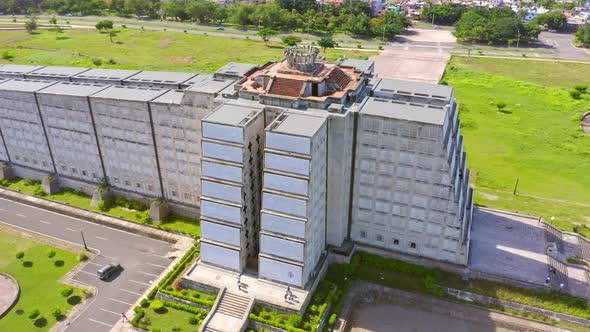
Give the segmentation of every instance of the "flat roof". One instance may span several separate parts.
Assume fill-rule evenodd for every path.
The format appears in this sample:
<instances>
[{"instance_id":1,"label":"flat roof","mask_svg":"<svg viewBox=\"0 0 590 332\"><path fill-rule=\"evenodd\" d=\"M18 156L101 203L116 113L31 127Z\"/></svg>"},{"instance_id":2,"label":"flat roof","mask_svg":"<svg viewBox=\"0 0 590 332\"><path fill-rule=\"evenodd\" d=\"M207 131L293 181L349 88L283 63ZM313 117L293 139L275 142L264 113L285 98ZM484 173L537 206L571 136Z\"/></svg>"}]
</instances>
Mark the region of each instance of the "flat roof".
<instances>
[{"instance_id":1,"label":"flat roof","mask_svg":"<svg viewBox=\"0 0 590 332\"><path fill-rule=\"evenodd\" d=\"M146 102L154 99L166 92L170 90L166 89L152 88L141 87L119 86L110 86L110 87L99 92L90 97L97 98L102 98L123 100L134 101L141 101Z\"/></svg>"},{"instance_id":2,"label":"flat roof","mask_svg":"<svg viewBox=\"0 0 590 332\"><path fill-rule=\"evenodd\" d=\"M22 65L6 64L1 66L0 67L0 74L11 75L21 75L43 68L43 66L31 65Z\"/></svg>"},{"instance_id":3,"label":"flat roof","mask_svg":"<svg viewBox=\"0 0 590 332\"><path fill-rule=\"evenodd\" d=\"M46 66L48 67L43 67L34 71L27 73L27 75L31 75L47 77L71 77L89 70L88 68L73 67L51 66Z\"/></svg>"},{"instance_id":4,"label":"flat roof","mask_svg":"<svg viewBox=\"0 0 590 332\"><path fill-rule=\"evenodd\" d=\"M228 79L215 78L211 75L198 75L191 86L186 90L203 92L210 93L217 93L223 90L228 86L234 82L234 80Z\"/></svg>"},{"instance_id":5,"label":"flat roof","mask_svg":"<svg viewBox=\"0 0 590 332\"><path fill-rule=\"evenodd\" d=\"M342 66L353 67L358 70L364 72L369 70L371 66L373 66L374 62L370 60L347 59L346 59L340 62L341 67Z\"/></svg>"},{"instance_id":6,"label":"flat roof","mask_svg":"<svg viewBox=\"0 0 590 332\"><path fill-rule=\"evenodd\" d=\"M107 80L122 80L129 77L135 75L141 71L135 70L108 69L97 68L93 68L89 70L79 74L75 75L74 78L94 79Z\"/></svg>"},{"instance_id":7,"label":"flat roof","mask_svg":"<svg viewBox=\"0 0 590 332\"><path fill-rule=\"evenodd\" d=\"M327 118L318 116L308 115L301 113L295 113L285 112L275 120L270 126L270 132L278 133L301 136L313 137L325 122Z\"/></svg>"},{"instance_id":8,"label":"flat roof","mask_svg":"<svg viewBox=\"0 0 590 332\"><path fill-rule=\"evenodd\" d=\"M184 96L184 91L180 90L169 90L169 91L151 101L152 103L171 104L181 104L183 96Z\"/></svg>"},{"instance_id":9,"label":"flat roof","mask_svg":"<svg viewBox=\"0 0 590 332\"><path fill-rule=\"evenodd\" d=\"M375 91L392 92L400 94L419 96L431 98L438 98L448 100L451 98L453 88L449 86L409 81L390 79L381 79L374 88Z\"/></svg>"},{"instance_id":10,"label":"flat roof","mask_svg":"<svg viewBox=\"0 0 590 332\"><path fill-rule=\"evenodd\" d=\"M152 83L173 84L180 84L192 78L197 75L196 73L174 72L152 71L142 71L134 75L125 79L125 81L134 82Z\"/></svg>"},{"instance_id":11,"label":"flat roof","mask_svg":"<svg viewBox=\"0 0 590 332\"><path fill-rule=\"evenodd\" d=\"M236 105L230 104L223 104L203 119L205 121L234 126L245 126L254 115L263 110L260 108L256 108Z\"/></svg>"},{"instance_id":12,"label":"flat roof","mask_svg":"<svg viewBox=\"0 0 590 332\"><path fill-rule=\"evenodd\" d=\"M0 90L11 91L33 92L40 90L49 86L56 83L55 81L40 80L24 79L20 79L16 78L18 79L13 79L0 83Z\"/></svg>"},{"instance_id":13,"label":"flat roof","mask_svg":"<svg viewBox=\"0 0 590 332\"><path fill-rule=\"evenodd\" d=\"M53 94L75 96L89 96L94 94L108 87L110 85L98 84L87 83L69 82L60 82L43 89L38 93L49 94Z\"/></svg>"},{"instance_id":14,"label":"flat roof","mask_svg":"<svg viewBox=\"0 0 590 332\"><path fill-rule=\"evenodd\" d=\"M259 66L255 64L243 63L237 63L231 62L216 71L215 73L230 75L245 76L249 71L258 67Z\"/></svg>"},{"instance_id":15,"label":"flat roof","mask_svg":"<svg viewBox=\"0 0 590 332\"><path fill-rule=\"evenodd\" d=\"M447 108L430 105L414 103L409 103L386 99L370 97L361 105L360 110L361 114L367 114L384 117L403 120L425 123L439 125L443 125L447 114Z\"/></svg>"}]
</instances>

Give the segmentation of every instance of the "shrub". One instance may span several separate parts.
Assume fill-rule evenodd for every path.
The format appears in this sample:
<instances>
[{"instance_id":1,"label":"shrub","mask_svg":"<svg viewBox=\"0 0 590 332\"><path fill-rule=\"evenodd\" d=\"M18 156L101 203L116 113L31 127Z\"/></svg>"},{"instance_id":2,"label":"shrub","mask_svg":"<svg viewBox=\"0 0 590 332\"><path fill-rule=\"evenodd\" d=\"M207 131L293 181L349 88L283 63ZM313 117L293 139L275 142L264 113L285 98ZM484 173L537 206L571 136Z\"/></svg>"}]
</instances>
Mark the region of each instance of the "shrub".
<instances>
[{"instance_id":1,"label":"shrub","mask_svg":"<svg viewBox=\"0 0 590 332\"><path fill-rule=\"evenodd\" d=\"M24 185L27 186L33 186L35 183L35 181L29 178L25 178L23 181Z\"/></svg>"},{"instance_id":2,"label":"shrub","mask_svg":"<svg viewBox=\"0 0 590 332\"><path fill-rule=\"evenodd\" d=\"M577 84L573 86L574 90L578 91L582 94L588 93L587 92L587 86L582 84Z\"/></svg>"},{"instance_id":3,"label":"shrub","mask_svg":"<svg viewBox=\"0 0 590 332\"><path fill-rule=\"evenodd\" d=\"M362 44L357 44L357 48L360 49L362 49Z\"/></svg>"},{"instance_id":4,"label":"shrub","mask_svg":"<svg viewBox=\"0 0 590 332\"><path fill-rule=\"evenodd\" d=\"M199 322L199 318L195 316L190 316L188 320L189 324L193 325L197 325Z\"/></svg>"},{"instance_id":5,"label":"shrub","mask_svg":"<svg viewBox=\"0 0 590 332\"><path fill-rule=\"evenodd\" d=\"M381 50L385 49L382 47L384 46L379 45L378 49Z\"/></svg>"},{"instance_id":6,"label":"shrub","mask_svg":"<svg viewBox=\"0 0 590 332\"><path fill-rule=\"evenodd\" d=\"M5 60L11 60L15 57L14 55L11 51L7 50L5 50L4 52L3 50L1 57Z\"/></svg>"},{"instance_id":7,"label":"shrub","mask_svg":"<svg viewBox=\"0 0 590 332\"><path fill-rule=\"evenodd\" d=\"M150 302L147 298L143 298L140 302L140 306L143 308L146 308L150 306Z\"/></svg>"},{"instance_id":8,"label":"shrub","mask_svg":"<svg viewBox=\"0 0 590 332\"><path fill-rule=\"evenodd\" d=\"M46 251L46 256L49 258L53 258L56 254L55 250L49 249L51 250Z\"/></svg>"},{"instance_id":9,"label":"shrub","mask_svg":"<svg viewBox=\"0 0 590 332\"><path fill-rule=\"evenodd\" d=\"M335 324L337 317L338 316L334 313L329 317L328 324L329 326L333 326Z\"/></svg>"},{"instance_id":10,"label":"shrub","mask_svg":"<svg viewBox=\"0 0 590 332\"><path fill-rule=\"evenodd\" d=\"M107 211L108 207L106 201L104 200L100 200L97 204L97 208L101 211L103 212Z\"/></svg>"},{"instance_id":11,"label":"shrub","mask_svg":"<svg viewBox=\"0 0 590 332\"><path fill-rule=\"evenodd\" d=\"M123 23L122 28L126 28L125 29L128 27L124 24Z\"/></svg>"},{"instance_id":12,"label":"shrub","mask_svg":"<svg viewBox=\"0 0 590 332\"><path fill-rule=\"evenodd\" d=\"M94 58L93 57L92 62L95 66L101 66L103 63L102 59L98 58Z\"/></svg>"},{"instance_id":13,"label":"shrub","mask_svg":"<svg viewBox=\"0 0 590 332\"><path fill-rule=\"evenodd\" d=\"M164 305L163 301L159 300L156 300L152 302L150 306L153 310L157 312L162 310L164 306Z\"/></svg>"},{"instance_id":14,"label":"shrub","mask_svg":"<svg viewBox=\"0 0 590 332\"><path fill-rule=\"evenodd\" d=\"M59 320L64 316L62 310L59 308L55 308L51 311L51 315L57 320Z\"/></svg>"},{"instance_id":15,"label":"shrub","mask_svg":"<svg viewBox=\"0 0 590 332\"><path fill-rule=\"evenodd\" d=\"M172 327L172 331L179 331L182 329L177 325L175 325Z\"/></svg>"},{"instance_id":16,"label":"shrub","mask_svg":"<svg viewBox=\"0 0 590 332\"><path fill-rule=\"evenodd\" d=\"M36 309L31 309L29 312L28 317L29 319L33 319L37 318L40 314L40 312L39 310L35 308Z\"/></svg>"},{"instance_id":17,"label":"shrub","mask_svg":"<svg viewBox=\"0 0 590 332\"><path fill-rule=\"evenodd\" d=\"M118 63L113 59L112 58L108 60L108 64L113 65L114 65Z\"/></svg>"},{"instance_id":18,"label":"shrub","mask_svg":"<svg viewBox=\"0 0 590 332\"><path fill-rule=\"evenodd\" d=\"M74 290L73 287L69 286L65 286L60 289L60 294L64 297L68 297L72 294Z\"/></svg>"},{"instance_id":19,"label":"shrub","mask_svg":"<svg viewBox=\"0 0 590 332\"><path fill-rule=\"evenodd\" d=\"M84 290L83 288L82 293L84 297L84 298L88 299L92 297L93 297L94 293L93 295L92 291L85 289Z\"/></svg>"},{"instance_id":20,"label":"shrub","mask_svg":"<svg viewBox=\"0 0 590 332\"><path fill-rule=\"evenodd\" d=\"M5 187L6 187L11 183L8 180L4 179L0 179L0 186Z\"/></svg>"},{"instance_id":21,"label":"shrub","mask_svg":"<svg viewBox=\"0 0 590 332\"><path fill-rule=\"evenodd\" d=\"M577 90L571 90L569 93L572 98L575 99L580 99L581 97L581 92Z\"/></svg>"},{"instance_id":22,"label":"shrub","mask_svg":"<svg viewBox=\"0 0 590 332\"><path fill-rule=\"evenodd\" d=\"M22 259L24 257L25 253L22 251L18 251L15 255L16 258L18 259Z\"/></svg>"},{"instance_id":23,"label":"shrub","mask_svg":"<svg viewBox=\"0 0 590 332\"><path fill-rule=\"evenodd\" d=\"M33 194L33 195L43 197L47 195L48 194L44 191L39 183L38 183L34 185Z\"/></svg>"},{"instance_id":24,"label":"shrub","mask_svg":"<svg viewBox=\"0 0 590 332\"><path fill-rule=\"evenodd\" d=\"M78 262L86 261L88 258L87 254L83 252L82 252L78 254L77 258Z\"/></svg>"}]
</instances>

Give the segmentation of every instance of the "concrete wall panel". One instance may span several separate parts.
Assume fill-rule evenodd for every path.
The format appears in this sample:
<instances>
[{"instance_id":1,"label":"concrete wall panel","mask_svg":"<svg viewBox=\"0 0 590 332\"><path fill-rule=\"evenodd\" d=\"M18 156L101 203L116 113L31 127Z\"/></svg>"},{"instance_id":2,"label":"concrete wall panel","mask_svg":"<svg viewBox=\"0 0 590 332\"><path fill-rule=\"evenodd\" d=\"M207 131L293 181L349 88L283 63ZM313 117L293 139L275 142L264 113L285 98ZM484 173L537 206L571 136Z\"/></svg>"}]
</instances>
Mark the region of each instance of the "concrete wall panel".
<instances>
[{"instance_id":1,"label":"concrete wall panel","mask_svg":"<svg viewBox=\"0 0 590 332\"><path fill-rule=\"evenodd\" d=\"M279 155L271 153L265 153L265 167L268 168L303 175L309 175L309 171L310 165L309 160Z\"/></svg>"},{"instance_id":2,"label":"concrete wall panel","mask_svg":"<svg viewBox=\"0 0 590 332\"><path fill-rule=\"evenodd\" d=\"M201 212L202 216L208 217L238 224L240 223L240 208L227 205L205 200L201 200Z\"/></svg>"},{"instance_id":3,"label":"concrete wall panel","mask_svg":"<svg viewBox=\"0 0 590 332\"><path fill-rule=\"evenodd\" d=\"M267 193L263 193L263 208L270 210L289 214L302 217L307 217L307 202L303 200L286 197L284 196Z\"/></svg>"},{"instance_id":4,"label":"concrete wall panel","mask_svg":"<svg viewBox=\"0 0 590 332\"><path fill-rule=\"evenodd\" d=\"M266 213L262 213L261 218L262 218L262 222L261 226L262 230L267 230L275 233L282 234L289 236L301 238L305 238L305 222L300 221L271 214Z\"/></svg>"},{"instance_id":5,"label":"concrete wall panel","mask_svg":"<svg viewBox=\"0 0 590 332\"><path fill-rule=\"evenodd\" d=\"M219 183L203 180L202 183L202 195L207 197L216 198L237 203L241 203L241 188L236 186L227 185Z\"/></svg>"},{"instance_id":6,"label":"concrete wall panel","mask_svg":"<svg viewBox=\"0 0 590 332\"><path fill-rule=\"evenodd\" d=\"M263 278L277 281L300 287L304 286L303 285L302 276L302 267L294 265L279 261L274 260L264 257L259 257L259 276Z\"/></svg>"},{"instance_id":7,"label":"concrete wall panel","mask_svg":"<svg viewBox=\"0 0 590 332\"><path fill-rule=\"evenodd\" d=\"M304 245L301 243L288 240L266 235L261 235L260 240L260 252L271 254L275 256L288 258L289 259L303 262L304 256Z\"/></svg>"},{"instance_id":8,"label":"concrete wall panel","mask_svg":"<svg viewBox=\"0 0 590 332\"><path fill-rule=\"evenodd\" d=\"M203 262L221 266L231 269L235 270L239 270L239 263L240 259L239 255L239 251L225 248L204 242L201 242L201 258Z\"/></svg>"},{"instance_id":9,"label":"concrete wall panel","mask_svg":"<svg viewBox=\"0 0 590 332\"><path fill-rule=\"evenodd\" d=\"M240 229L206 221L201 221L201 230L202 238L236 246L240 246Z\"/></svg>"},{"instance_id":10,"label":"concrete wall panel","mask_svg":"<svg viewBox=\"0 0 590 332\"><path fill-rule=\"evenodd\" d=\"M224 165L207 161L203 161L202 166L203 172L203 176L221 179L231 181L238 182L242 183L242 168L238 167Z\"/></svg>"},{"instance_id":11,"label":"concrete wall panel","mask_svg":"<svg viewBox=\"0 0 590 332\"><path fill-rule=\"evenodd\" d=\"M232 127L213 123L203 122L203 137L215 139L237 143L243 143L244 139L243 129L238 127Z\"/></svg>"},{"instance_id":12,"label":"concrete wall panel","mask_svg":"<svg viewBox=\"0 0 590 332\"><path fill-rule=\"evenodd\" d=\"M207 142L203 142L203 156L218 159L224 160L241 163L243 160L243 151L241 148L229 146L213 143Z\"/></svg>"},{"instance_id":13,"label":"concrete wall panel","mask_svg":"<svg viewBox=\"0 0 590 332\"><path fill-rule=\"evenodd\" d=\"M301 195L308 196L308 181L291 177L273 174L271 173L264 173L264 187L267 188Z\"/></svg>"},{"instance_id":14,"label":"concrete wall panel","mask_svg":"<svg viewBox=\"0 0 590 332\"><path fill-rule=\"evenodd\" d=\"M305 154L310 154L311 150L311 142L309 138L294 136L290 135L276 134L278 133L266 132L266 147L273 149L298 153Z\"/></svg>"}]
</instances>

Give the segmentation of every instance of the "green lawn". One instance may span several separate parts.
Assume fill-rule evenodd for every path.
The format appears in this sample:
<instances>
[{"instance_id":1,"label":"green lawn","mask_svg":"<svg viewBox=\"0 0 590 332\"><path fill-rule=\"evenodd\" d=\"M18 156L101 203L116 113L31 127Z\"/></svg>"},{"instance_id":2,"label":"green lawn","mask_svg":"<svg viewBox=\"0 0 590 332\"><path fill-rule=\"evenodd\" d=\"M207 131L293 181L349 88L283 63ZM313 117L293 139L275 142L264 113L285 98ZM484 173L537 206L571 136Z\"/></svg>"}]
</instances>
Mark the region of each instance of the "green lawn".
<instances>
[{"instance_id":1,"label":"green lawn","mask_svg":"<svg viewBox=\"0 0 590 332\"><path fill-rule=\"evenodd\" d=\"M14 236L4 232L0 232L0 271L12 275L18 282L21 288L21 294L17 303L7 315L0 320L0 331L48 331L57 321L51 314L52 309L59 308L64 314L81 300L82 292L76 289L68 298L61 296L60 289L65 286L58 280L77 264L76 254L57 249L26 239ZM38 317L34 319L27 318L33 309L38 309L40 313ZM46 253L50 250L55 250L56 254L53 258L49 258ZM24 252L24 258L17 259L15 255L19 250ZM21 315L16 313L21 310L25 311Z\"/></svg>"},{"instance_id":2,"label":"green lawn","mask_svg":"<svg viewBox=\"0 0 590 332\"><path fill-rule=\"evenodd\" d=\"M268 61L282 58L283 45L275 42L268 47L258 38L248 40L202 35L196 35L173 32L161 32L136 29L121 29L114 39L115 43L111 43L107 34L101 34L94 30L69 30L59 35L54 32L42 30L32 35L24 31L3 31L0 37L0 54L7 50L14 58L10 60L0 58L0 63L9 63L72 66L98 67L93 61L101 60L100 67L117 68L203 72L213 72L229 62L240 62L262 64ZM365 59L378 53L374 52L346 50L327 50L326 57L330 60L335 60L344 55L350 58L360 58Z\"/></svg>"},{"instance_id":3,"label":"green lawn","mask_svg":"<svg viewBox=\"0 0 590 332\"><path fill-rule=\"evenodd\" d=\"M453 57L447 68L444 79L450 85L455 86L455 93L460 105L460 117L472 182L476 188L475 203L545 217L556 216L555 224L560 228L571 231L575 223L590 223L590 210L589 206L570 204L566 202L589 203L590 199L590 137L580 130L580 119L583 113L590 110L590 97L587 93L581 100L575 100L568 94L575 83L590 83L590 65L517 60ZM502 112L498 112L495 105L499 101L505 102L507 106ZM512 193L517 178L520 180L517 192L523 196L514 197Z\"/></svg>"},{"instance_id":4,"label":"green lawn","mask_svg":"<svg viewBox=\"0 0 590 332\"><path fill-rule=\"evenodd\" d=\"M152 308L146 308L144 317L139 321L143 324L146 324L150 331L159 331L163 332L174 331L188 331L195 332L199 330L199 325L193 325L189 323L189 318L195 316L193 313L169 307L164 307L164 309L159 312L155 312Z\"/></svg>"},{"instance_id":5,"label":"green lawn","mask_svg":"<svg viewBox=\"0 0 590 332\"><path fill-rule=\"evenodd\" d=\"M101 211L97 208L91 206L91 196L75 190L64 188L59 193L43 197L47 199L67 204L88 210L106 214L135 222L157 226L165 230L188 234L196 238L200 237L200 225L197 220L171 214L165 221L158 225L153 223L149 220L149 211L145 205L135 211L125 207L130 201L122 201L119 199L105 211ZM32 181L25 179L16 179L7 183L7 188L25 193L31 195L39 194L40 184L38 181Z\"/></svg>"}]
</instances>

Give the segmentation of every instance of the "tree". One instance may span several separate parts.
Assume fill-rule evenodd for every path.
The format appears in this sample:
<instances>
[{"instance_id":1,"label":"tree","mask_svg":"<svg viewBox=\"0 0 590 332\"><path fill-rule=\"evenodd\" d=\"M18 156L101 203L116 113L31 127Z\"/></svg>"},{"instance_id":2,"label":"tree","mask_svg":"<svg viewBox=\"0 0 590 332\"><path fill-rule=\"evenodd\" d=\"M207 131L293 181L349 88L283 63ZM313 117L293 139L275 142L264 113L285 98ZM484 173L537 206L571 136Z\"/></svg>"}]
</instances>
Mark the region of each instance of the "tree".
<instances>
[{"instance_id":1,"label":"tree","mask_svg":"<svg viewBox=\"0 0 590 332\"><path fill-rule=\"evenodd\" d=\"M284 44L288 46L294 46L301 42L302 40L300 37L296 36L284 36L280 38L283 43Z\"/></svg>"},{"instance_id":2,"label":"tree","mask_svg":"<svg viewBox=\"0 0 590 332\"><path fill-rule=\"evenodd\" d=\"M256 35L260 37L264 41L266 46L268 46L268 42L272 36L276 35L277 33L277 32L269 28L264 28L259 31L258 31Z\"/></svg>"},{"instance_id":3,"label":"tree","mask_svg":"<svg viewBox=\"0 0 590 332\"><path fill-rule=\"evenodd\" d=\"M55 16L53 16L53 17L49 19L49 23L55 26L57 25L57 20Z\"/></svg>"},{"instance_id":4,"label":"tree","mask_svg":"<svg viewBox=\"0 0 590 332\"><path fill-rule=\"evenodd\" d=\"M108 34L109 36L110 42L113 43L113 37L117 36L116 35L116 32L111 30L111 32L110 30Z\"/></svg>"},{"instance_id":5,"label":"tree","mask_svg":"<svg viewBox=\"0 0 590 332\"><path fill-rule=\"evenodd\" d=\"M556 11L552 11L550 12L538 15L534 20L535 23L539 25L546 25L550 29L560 30L564 29L567 25L567 18L562 12Z\"/></svg>"},{"instance_id":6,"label":"tree","mask_svg":"<svg viewBox=\"0 0 590 332\"><path fill-rule=\"evenodd\" d=\"M318 42L318 46L320 46L323 50L324 54L325 53L327 48L334 48L336 47L336 43L333 38L332 35L325 35L325 36L321 38Z\"/></svg>"},{"instance_id":7,"label":"tree","mask_svg":"<svg viewBox=\"0 0 590 332\"><path fill-rule=\"evenodd\" d=\"M35 18L34 17L29 20L30 21L25 22L25 28L31 35L37 28L37 23Z\"/></svg>"},{"instance_id":8,"label":"tree","mask_svg":"<svg viewBox=\"0 0 590 332\"><path fill-rule=\"evenodd\" d=\"M109 20L100 20L95 26L96 29L100 31L113 29L113 21Z\"/></svg>"},{"instance_id":9,"label":"tree","mask_svg":"<svg viewBox=\"0 0 590 332\"><path fill-rule=\"evenodd\" d=\"M451 25L455 23L460 19L462 15L467 9L467 7L461 4L445 4L435 5L428 1L427 4L423 6L421 14L421 20L427 22L432 22L434 17L434 24Z\"/></svg>"},{"instance_id":10,"label":"tree","mask_svg":"<svg viewBox=\"0 0 590 332\"><path fill-rule=\"evenodd\" d=\"M216 12L217 6L214 2L202 0L194 0L190 1L186 7L186 11L188 15L193 19L198 21L201 23L207 23L215 19Z\"/></svg>"},{"instance_id":11,"label":"tree","mask_svg":"<svg viewBox=\"0 0 590 332\"><path fill-rule=\"evenodd\" d=\"M575 40L579 43L584 47L590 47L590 23L587 23L587 24L580 26L577 31L575 35Z\"/></svg>"},{"instance_id":12,"label":"tree","mask_svg":"<svg viewBox=\"0 0 590 332\"><path fill-rule=\"evenodd\" d=\"M498 112L502 112L502 110L506 107L506 103L501 101L500 101L496 103L496 105Z\"/></svg>"},{"instance_id":13,"label":"tree","mask_svg":"<svg viewBox=\"0 0 590 332\"><path fill-rule=\"evenodd\" d=\"M342 27L342 29L351 35L356 36L367 36L371 34L369 27L370 17L366 14L362 13L358 15L350 15L347 21Z\"/></svg>"},{"instance_id":14,"label":"tree","mask_svg":"<svg viewBox=\"0 0 590 332\"><path fill-rule=\"evenodd\" d=\"M172 0L167 2L163 6L163 13L165 17L170 17L176 20L186 20L189 16L186 11L185 2L180 0Z\"/></svg>"}]
</instances>

